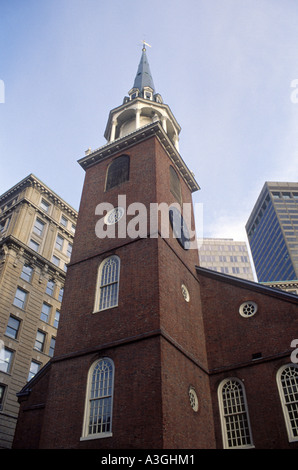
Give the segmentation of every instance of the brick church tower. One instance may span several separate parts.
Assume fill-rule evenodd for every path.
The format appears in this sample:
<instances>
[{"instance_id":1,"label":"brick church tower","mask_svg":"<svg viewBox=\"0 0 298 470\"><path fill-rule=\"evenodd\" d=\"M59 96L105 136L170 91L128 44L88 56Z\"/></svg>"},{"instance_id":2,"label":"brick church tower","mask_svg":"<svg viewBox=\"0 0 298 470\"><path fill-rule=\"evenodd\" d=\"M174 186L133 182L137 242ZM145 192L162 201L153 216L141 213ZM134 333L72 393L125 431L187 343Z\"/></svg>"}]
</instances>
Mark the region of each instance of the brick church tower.
<instances>
[{"instance_id":1,"label":"brick church tower","mask_svg":"<svg viewBox=\"0 0 298 470\"><path fill-rule=\"evenodd\" d=\"M291 375L291 383L298 385L298 366L290 361L291 342L297 335L297 296L260 286L254 283L211 272L198 266L198 253L195 242L192 193L200 188L179 153L178 144L180 127L170 109L155 90L144 45L134 85L121 105L110 112L105 133L107 144L94 151L89 151L79 162L85 171L85 177L71 261L68 270L54 358L19 392L20 412L14 443L15 448L81 449L188 449L234 447L290 447L298 443L298 421L287 416L285 375ZM298 414L298 395L292 396L294 411ZM270 437L264 426L266 419L270 430ZM272 417L272 405L277 412Z\"/></svg>"}]
</instances>

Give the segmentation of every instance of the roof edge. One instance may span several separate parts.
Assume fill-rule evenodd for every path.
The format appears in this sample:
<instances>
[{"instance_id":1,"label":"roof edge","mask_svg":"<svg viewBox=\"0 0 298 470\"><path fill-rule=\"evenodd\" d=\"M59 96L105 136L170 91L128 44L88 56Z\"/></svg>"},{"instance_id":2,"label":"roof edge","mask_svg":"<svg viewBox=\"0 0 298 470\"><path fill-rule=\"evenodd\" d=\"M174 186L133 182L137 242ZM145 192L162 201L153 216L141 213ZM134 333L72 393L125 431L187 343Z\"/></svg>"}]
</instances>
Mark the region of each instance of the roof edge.
<instances>
[{"instance_id":1,"label":"roof edge","mask_svg":"<svg viewBox=\"0 0 298 470\"><path fill-rule=\"evenodd\" d=\"M287 301L298 304L298 296L295 294L283 291L277 288L265 286L256 282L240 278L226 274L217 272L209 269L198 266L196 266L196 270L197 274L217 280L220 282L224 282L230 284L246 289L255 290L253 291L257 292Z\"/></svg>"}]
</instances>

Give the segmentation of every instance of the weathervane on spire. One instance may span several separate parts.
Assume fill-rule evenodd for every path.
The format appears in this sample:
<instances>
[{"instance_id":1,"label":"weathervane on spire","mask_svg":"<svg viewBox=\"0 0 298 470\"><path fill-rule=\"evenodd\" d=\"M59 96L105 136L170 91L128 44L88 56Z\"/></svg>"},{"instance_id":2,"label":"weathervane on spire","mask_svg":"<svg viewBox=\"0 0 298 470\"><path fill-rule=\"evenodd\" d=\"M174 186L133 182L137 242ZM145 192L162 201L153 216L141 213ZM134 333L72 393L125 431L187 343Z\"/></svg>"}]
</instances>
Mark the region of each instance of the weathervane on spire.
<instances>
[{"instance_id":1,"label":"weathervane on spire","mask_svg":"<svg viewBox=\"0 0 298 470\"><path fill-rule=\"evenodd\" d=\"M151 48L152 46L143 40L142 43L143 41L143 51L146 51L146 47L144 46L147 46Z\"/></svg>"}]
</instances>

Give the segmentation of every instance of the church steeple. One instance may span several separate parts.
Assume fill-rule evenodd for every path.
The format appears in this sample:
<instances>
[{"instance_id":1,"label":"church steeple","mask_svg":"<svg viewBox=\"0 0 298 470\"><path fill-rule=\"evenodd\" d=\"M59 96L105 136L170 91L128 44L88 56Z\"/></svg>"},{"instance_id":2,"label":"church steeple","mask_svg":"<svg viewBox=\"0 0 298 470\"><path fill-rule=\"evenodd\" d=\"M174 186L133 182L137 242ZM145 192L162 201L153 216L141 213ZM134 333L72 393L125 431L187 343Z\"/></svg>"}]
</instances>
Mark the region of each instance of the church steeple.
<instances>
[{"instance_id":1,"label":"church steeple","mask_svg":"<svg viewBox=\"0 0 298 470\"><path fill-rule=\"evenodd\" d=\"M154 94L155 89L149 65L148 59L147 59L145 43L142 50L142 54L141 58L135 79L133 89L138 89L140 94L144 95L144 91L148 86L152 91Z\"/></svg>"},{"instance_id":2,"label":"church steeple","mask_svg":"<svg viewBox=\"0 0 298 470\"><path fill-rule=\"evenodd\" d=\"M140 128L158 121L160 122L164 130L178 151L178 146L179 134L181 129L170 109L168 105L164 104L161 95L155 92L155 88L147 57L145 43L143 44L142 53L133 87L123 101L123 105L111 110L104 135L108 142L124 137Z\"/></svg>"}]
</instances>

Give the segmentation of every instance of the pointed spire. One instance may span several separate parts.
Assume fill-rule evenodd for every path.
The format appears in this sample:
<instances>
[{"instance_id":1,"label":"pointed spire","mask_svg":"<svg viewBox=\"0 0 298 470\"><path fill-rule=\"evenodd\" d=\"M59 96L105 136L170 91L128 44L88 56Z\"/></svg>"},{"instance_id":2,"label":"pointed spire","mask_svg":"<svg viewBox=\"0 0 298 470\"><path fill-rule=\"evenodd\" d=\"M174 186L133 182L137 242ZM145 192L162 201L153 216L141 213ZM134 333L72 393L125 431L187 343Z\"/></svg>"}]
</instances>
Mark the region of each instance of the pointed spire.
<instances>
[{"instance_id":1,"label":"pointed spire","mask_svg":"<svg viewBox=\"0 0 298 470\"><path fill-rule=\"evenodd\" d=\"M153 93L155 89L147 57L146 52L146 47L144 46L148 45L143 41L142 55L141 58L138 68L137 75L136 75L133 88L137 88L142 94L144 87L150 87L153 91Z\"/></svg>"}]
</instances>

